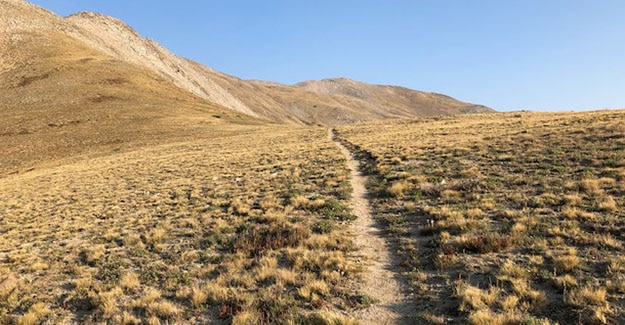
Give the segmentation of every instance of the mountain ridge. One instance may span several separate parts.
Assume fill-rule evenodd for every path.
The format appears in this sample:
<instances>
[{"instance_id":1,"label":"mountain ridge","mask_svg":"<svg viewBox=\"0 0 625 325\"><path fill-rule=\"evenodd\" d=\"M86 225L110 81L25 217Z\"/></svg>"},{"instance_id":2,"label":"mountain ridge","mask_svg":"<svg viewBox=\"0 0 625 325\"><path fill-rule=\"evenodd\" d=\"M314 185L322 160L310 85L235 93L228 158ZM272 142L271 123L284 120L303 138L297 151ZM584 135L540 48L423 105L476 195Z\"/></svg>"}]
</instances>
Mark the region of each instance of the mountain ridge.
<instances>
[{"instance_id":1,"label":"mountain ridge","mask_svg":"<svg viewBox=\"0 0 625 325\"><path fill-rule=\"evenodd\" d=\"M259 125L277 123L332 126L387 118L420 117L463 113L472 105L451 98L394 86L378 86L343 78L337 78L286 85L270 81L244 80L213 69L195 61L177 56L153 40L145 38L121 20L97 13L81 12L63 18L52 12L22 0L0 0L0 151L6 154L0 157L0 172L17 170L35 164L93 151L127 150L145 144L177 141L191 137L210 136L211 132L238 125Z\"/></svg>"},{"instance_id":2,"label":"mountain ridge","mask_svg":"<svg viewBox=\"0 0 625 325\"><path fill-rule=\"evenodd\" d=\"M15 24L23 30L56 30L81 41L93 48L116 59L145 67L170 81L178 87L206 100L241 113L282 123L321 124L334 125L386 118L410 117L414 116L423 117L447 114L468 113L467 106L478 112L491 111L486 107L461 102L449 97L439 97L435 94L421 92L403 87L383 85L374 85L345 78L328 78L318 81L304 81L291 86L267 81L247 81L212 69L202 64L176 55L153 40L143 37L127 23L109 16L92 12L79 12L63 18L49 11L22 0L3 0L3 12L8 6L14 12L3 15L18 17ZM321 84L337 83L340 90L333 91L326 85L318 89ZM30 19L18 19L25 16Z\"/></svg>"},{"instance_id":3,"label":"mountain ridge","mask_svg":"<svg viewBox=\"0 0 625 325\"><path fill-rule=\"evenodd\" d=\"M68 16L64 19L77 27L75 32L70 34L97 49L118 59L147 67L165 77L181 88L187 90L200 97L232 109L253 116L257 115L231 95L208 78L200 73L184 59L177 56L153 40L144 38L127 24L113 17L91 12L82 12Z\"/></svg>"}]
</instances>

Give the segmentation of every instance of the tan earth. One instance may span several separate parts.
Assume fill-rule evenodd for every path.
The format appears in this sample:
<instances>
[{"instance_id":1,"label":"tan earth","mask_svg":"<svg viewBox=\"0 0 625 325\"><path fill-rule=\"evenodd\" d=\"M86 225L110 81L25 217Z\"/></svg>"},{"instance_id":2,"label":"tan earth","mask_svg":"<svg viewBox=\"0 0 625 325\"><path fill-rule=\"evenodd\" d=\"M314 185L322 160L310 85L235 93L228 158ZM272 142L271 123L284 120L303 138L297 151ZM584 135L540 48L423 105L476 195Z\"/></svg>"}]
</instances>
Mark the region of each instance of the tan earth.
<instances>
[{"instance_id":1,"label":"tan earth","mask_svg":"<svg viewBox=\"0 0 625 325\"><path fill-rule=\"evenodd\" d=\"M276 132L276 124L330 126L373 120L408 117L424 117L492 111L486 107L463 102L447 96L394 86L375 85L344 78L334 78L289 85L257 80L242 80L173 54L153 40L144 38L124 22L101 14L82 12L65 18L22 0L0 0L0 153L0 179L20 179L23 175L45 174L52 169L108 157L122 157L149 148L164 146L180 147L191 142L225 143L233 137L257 137L263 127ZM411 301L404 291L405 286L397 273L398 263L372 216L365 186L367 178L358 172L358 165L347 149L336 142L348 161L353 189L351 207L357 218L351 229L359 255L355 257L366 267L360 292L378 301L366 308L357 310L353 316L366 324L413 323L416 316L411 313ZM320 283L312 283L307 295L305 290L299 294L316 303L326 290ZM324 127L299 128L303 139L308 130L320 130L320 138L333 149L333 144L326 141ZM128 212L127 217L133 218L152 210L141 209ZM161 169L155 165L151 174Z\"/></svg>"},{"instance_id":2,"label":"tan earth","mask_svg":"<svg viewBox=\"0 0 625 325\"><path fill-rule=\"evenodd\" d=\"M367 179L359 170L360 163L342 143L337 140L333 130L329 129L329 138L334 141L346 158L350 173L350 183L352 187L352 196L350 204L353 214L358 217L351 225L351 230L354 236L354 242L359 249L358 253L360 262L365 264L361 289L364 294L375 299L377 302L367 308L356 311L353 316L364 324L413 324L420 319L411 306L410 297L405 294L406 285L398 273L398 259L391 254L391 246L383 236L372 215L366 187Z\"/></svg>"}]
</instances>

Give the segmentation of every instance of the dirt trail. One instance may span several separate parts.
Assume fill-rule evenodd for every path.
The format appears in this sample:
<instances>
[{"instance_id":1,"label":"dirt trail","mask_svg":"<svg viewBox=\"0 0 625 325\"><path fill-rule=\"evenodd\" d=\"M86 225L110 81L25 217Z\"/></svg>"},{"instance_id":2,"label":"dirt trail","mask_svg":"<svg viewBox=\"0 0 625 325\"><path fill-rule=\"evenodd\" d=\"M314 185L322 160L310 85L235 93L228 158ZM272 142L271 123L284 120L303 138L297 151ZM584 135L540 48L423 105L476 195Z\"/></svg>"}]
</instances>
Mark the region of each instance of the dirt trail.
<instances>
[{"instance_id":1,"label":"dirt trail","mask_svg":"<svg viewBox=\"0 0 625 325\"><path fill-rule=\"evenodd\" d=\"M352 212L358 218L352 223L351 230L354 235L354 242L359 249L358 256L360 260L365 266L361 288L361 292L380 301L368 308L355 311L354 315L362 324L413 324L417 319L415 308L411 308L411 300L407 299L402 289L402 285L396 272L399 268L397 259L390 254L390 248L377 226L370 209L370 204L366 187L367 177L361 174L359 170L359 163L345 146L335 139L335 135L332 129L329 129L329 138L334 141L346 158L348 166L351 172L351 183L353 190L350 205Z\"/></svg>"}]
</instances>

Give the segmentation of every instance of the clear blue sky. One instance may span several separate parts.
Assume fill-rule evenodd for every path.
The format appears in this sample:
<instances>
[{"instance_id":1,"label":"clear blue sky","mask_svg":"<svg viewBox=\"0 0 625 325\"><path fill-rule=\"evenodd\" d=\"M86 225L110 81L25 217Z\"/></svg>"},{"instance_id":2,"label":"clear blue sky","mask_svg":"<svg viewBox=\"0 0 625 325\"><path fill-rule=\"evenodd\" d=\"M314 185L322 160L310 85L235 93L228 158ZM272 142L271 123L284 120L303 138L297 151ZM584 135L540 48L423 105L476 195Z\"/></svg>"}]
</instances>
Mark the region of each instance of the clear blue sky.
<instances>
[{"instance_id":1,"label":"clear blue sky","mask_svg":"<svg viewBox=\"0 0 625 325\"><path fill-rule=\"evenodd\" d=\"M467 101L486 105L504 111L525 109L553 111L625 107L625 0L280 0L258 1L247 0L174 1L34 0L37 4L64 16L79 11L96 11L124 20L142 35L154 39L178 55L193 59L215 69L245 79L260 79L289 84L311 79L346 77L371 83L399 85L414 89L442 93Z\"/></svg>"}]
</instances>

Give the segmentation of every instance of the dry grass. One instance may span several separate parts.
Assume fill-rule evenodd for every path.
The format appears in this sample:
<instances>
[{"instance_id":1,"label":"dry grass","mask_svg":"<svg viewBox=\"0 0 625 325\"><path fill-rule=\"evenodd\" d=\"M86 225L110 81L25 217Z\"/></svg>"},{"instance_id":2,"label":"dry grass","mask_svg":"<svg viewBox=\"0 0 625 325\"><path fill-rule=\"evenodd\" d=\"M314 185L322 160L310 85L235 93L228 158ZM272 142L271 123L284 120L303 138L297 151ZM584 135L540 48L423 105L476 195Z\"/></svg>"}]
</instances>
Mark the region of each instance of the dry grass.
<instances>
[{"instance_id":1,"label":"dry grass","mask_svg":"<svg viewBox=\"0 0 625 325\"><path fill-rule=\"evenodd\" d=\"M570 272L574 270L579 264L581 261L579 257L572 255L567 255L563 256L554 258L554 268L557 273L561 273Z\"/></svg>"},{"instance_id":2,"label":"dry grass","mask_svg":"<svg viewBox=\"0 0 625 325\"><path fill-rule=\"evenodd\" d=\"M443 95L413 91L402 87L376 86L344 79L320 81L312 92L304 85L291 86L241 80L157 50L150 41L125 28L120 31L108 19L78 18L63 19L16 2L10 6L3 6L3 13L9 18L3 21L0 81L0 165L0 176L52 165L58 166L78 155L103 156L117 152L128 152L144 146L206 138L217 127L227 127L231 124L266 124L268 120L313 125L320 123L330 125L385 118L392 116L428 116L458 113L479 108ZM97 28L79 32L83 19L105 28L99 33ZM263 118L253 118L239 112L248 110ZM15 26L21 20L38 27ZM112 56L107 55L95 48L105 48ZM355 89L366 96L353 95ZM94 48L79 40L86 39ZM98 34L97 42L90 35Z\"/></svg>"},{"instance_id":3,"label":"dry grass","mask_svg":"<svg viewBox=\"0 0 625 325\"><path fill-rule=\"evenodd\" d=\"M353 218L345 204L350 192L345 161L321 128L289 128L233 125L260 123L183 96L175 103L146 98L145 107L133 116L137 103L113 99L136 90L177 92L158 80L128 79L134 87L96 86L97 80L85 80L61 73L48 77L86 95L106 90L103 96L80 98L74 107L56 107L66 113L90 98L115 113L89 120L80 112L75 124L69 115L57 115L64 121L48 121L48 114L25 126L26 133L11 129L2 146L8 150L0 161L0 308L0 323L205 323L223 321L236 324L285 323L351 324L351 320L340 315L364 304L357 291L359 266L349 254L354 248L344 226ZM404 274L410 274L417 310L424 321L479 324L624 323L625 262L615 256L622 255L625 182L623 111L567 114L496 114L399 121L341 127L338 132L367 158L374 212L396 240ZM130 68L77 47L76 59L94 55L89 64L104 80L111 69L125 71ZM111 124L118 114L130 117L127 124ZM22 152L16 141L36 144ZM14 127L16 120L3 119L5 129ZM35 72L51 67L35 62ZM31 95L47 98L34 87ZM94 86L72 88L76 82ZM62 57L55 65L68 66ZM104 136L91 133L97 126ZM28 79L27 88L38 80Z\"/></svg>"},{"instance_id":4,"label":"dry grass","mask_svg":"<svg viewBox=\"0 0 625 325\"><path fill-rule=\"evenodd\" d=\"M353 248L346 230L347 221L353 218L345 207L350 188L345 160L322 128L240 127L238 134L153 147L7 177L0 180L0 323L81 323L98 322L132 324L143 323L204 323L221 320L244 324L325 321L334 324L349 324L350 320L320 311L357 309L357 283L359 268L349 255Z\"/></svg>"},{"instance_id":5,"label":"dry grass","mask_svg":"<svg viewBox=\"0 0 625 325\"><path fill-rule=\"evenodd\" d=\"M621 293L625 288L625 263L617 258L624 248L623 209L625 161L625 111L603 111L584 113L516 113L445 117L435 119L403 120L340 127L337 133L364 157L370 157L365 168L371 175L370 190L374 195L374 210L390 232L396 235L399 250L404 252L406 271L418 270L420 277L412 280L414 293L426 302L416 306L429 322L435 323L441 317L453 323L496 324L523 323L625 323ZM461 285L453 285L451 279L462 279ZM458 300L450 302L448 298L454 294Z\"/></svg>"},{"instance_id":6,"label":"dry grass","mask_svg":"<svg viewBox=\"0 0 625 325\"><path fill-rule=\"evenodd\" d=\"M0 177L36 168L56 166L75 161L78 156L102 156L135 150L151 145L170 143L210 137L235 124L259 124L264 122L224 108L202 99L178 87L156 73L145 68L114 59L59 31L39 30L15 33L13 42L3 43L0 61L19 62L8 66L0 74L0 153Z\"/></svg>"}]
</instances>

